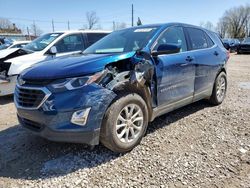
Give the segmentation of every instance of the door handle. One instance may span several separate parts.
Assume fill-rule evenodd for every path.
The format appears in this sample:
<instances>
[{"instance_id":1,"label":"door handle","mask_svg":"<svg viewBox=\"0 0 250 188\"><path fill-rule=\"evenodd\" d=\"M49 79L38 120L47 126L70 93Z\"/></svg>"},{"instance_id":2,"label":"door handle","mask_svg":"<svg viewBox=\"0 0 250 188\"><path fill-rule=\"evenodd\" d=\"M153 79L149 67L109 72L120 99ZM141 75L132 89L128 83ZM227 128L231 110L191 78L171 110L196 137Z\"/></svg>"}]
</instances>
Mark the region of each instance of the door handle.
<instances>
[{"instance_id":1,"label":"door handle","mask_svg":"<svg viewBox=\"0 0 250 188\"><path fill-rule=\"evenodd\" d=\"M186 59L186 61L191 62L193 61L193 58L191 56L187 56Z\"/></svg>"},{"instance_id":2,"label":"door handle","mask_svg":"<svg viewBox=\"0 0 250 188\"><path fill-rule=\"evenodd\" d=\"M216 50L214 53L215 56L218 56L219 54Z\"/></svg>"}]
</instances>

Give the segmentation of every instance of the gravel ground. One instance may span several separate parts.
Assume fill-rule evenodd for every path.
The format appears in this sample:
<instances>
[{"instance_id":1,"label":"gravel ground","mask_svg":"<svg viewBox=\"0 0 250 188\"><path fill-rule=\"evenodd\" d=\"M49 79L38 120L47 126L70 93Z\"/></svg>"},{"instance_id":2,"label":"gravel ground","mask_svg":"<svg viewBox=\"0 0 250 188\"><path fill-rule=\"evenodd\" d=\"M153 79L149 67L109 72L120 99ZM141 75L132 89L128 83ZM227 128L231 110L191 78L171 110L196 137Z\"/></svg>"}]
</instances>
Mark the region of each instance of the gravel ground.
<instances>
[{"instance_id":1,"label":"gravel ground","mask_svg":"<svg viewBox=\"0 0 250 188\"><path fill-rule=\"evenodd\" d=\"M214 107L209 105L203 100L160 117L150 124L147 134L139 145L132 151L124 155L114 154L102 146L98 146L91 150L82 145L57 143L46 141L27 132L18 125L14 107L12 97L0 98L0 187L117 187L210 187L250 187L250 55L231 55L228 67L229 86L226 100L222 105Z\"/></svg>"}]
</instances>

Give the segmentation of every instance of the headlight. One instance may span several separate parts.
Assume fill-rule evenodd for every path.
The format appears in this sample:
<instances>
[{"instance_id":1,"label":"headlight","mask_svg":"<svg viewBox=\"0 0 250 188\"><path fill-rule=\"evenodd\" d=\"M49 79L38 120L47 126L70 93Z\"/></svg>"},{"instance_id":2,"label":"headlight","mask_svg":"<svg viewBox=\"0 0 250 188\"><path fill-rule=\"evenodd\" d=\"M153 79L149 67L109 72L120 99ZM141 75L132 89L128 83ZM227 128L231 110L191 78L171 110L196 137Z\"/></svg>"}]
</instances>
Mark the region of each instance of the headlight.
<instances>
[{"instance_id":1,"label":"headlight","mask_svg":"<svg viewBox=\"0 0 250 188\"><path fill-rule=\"evenodd\" d=\"M73 78L69 78L58 80L51 84L51 87L54 89L59 90L63 89L72 90L80 88L86 85L90 84L94 82L98 82L103 76L104 75L104 71L100 72L99 72L91 76L77 77Z\"/></svg>"}]
</instances>

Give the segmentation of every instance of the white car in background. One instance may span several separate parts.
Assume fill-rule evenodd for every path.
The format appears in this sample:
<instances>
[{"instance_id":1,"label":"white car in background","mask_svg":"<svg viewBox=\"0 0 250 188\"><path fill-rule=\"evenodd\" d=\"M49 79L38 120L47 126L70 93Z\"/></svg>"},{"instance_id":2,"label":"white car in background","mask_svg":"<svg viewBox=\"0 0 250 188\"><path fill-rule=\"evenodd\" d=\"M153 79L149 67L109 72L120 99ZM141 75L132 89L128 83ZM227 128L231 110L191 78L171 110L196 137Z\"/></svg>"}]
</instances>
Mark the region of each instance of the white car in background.
<instances>
[{"instance_id":1,"label":"white car in background","mask_svg":"<svg viewBox=\"0 0 250 188\"><path fill-rule=\"evenodd\" d=\"M0 96L8 95L13 94L16 82L17 76L24 70L30 67L35 64L43 61L50 60L53 58L82 52L86 48L94 43L103 37L110 33L110 31L92 30L80 30L76 31L66 31L49 33L45 34L26 45L22 48L14 48L6 49L4 53L0 53Z\"/></svg>"},{"instance_id":2,"label":"white car in background","mask_svg":"<svg viewBox=\"0 0 250 188\"><path fill-rule=\"evenodd\" d=\"M9 44L4 44L0 46L0 51L1 49L0 54L2 51L3 50L13 48L22 48L26 45L32 41L14 41L13 43Z\"/></svg>"}]
</instances>

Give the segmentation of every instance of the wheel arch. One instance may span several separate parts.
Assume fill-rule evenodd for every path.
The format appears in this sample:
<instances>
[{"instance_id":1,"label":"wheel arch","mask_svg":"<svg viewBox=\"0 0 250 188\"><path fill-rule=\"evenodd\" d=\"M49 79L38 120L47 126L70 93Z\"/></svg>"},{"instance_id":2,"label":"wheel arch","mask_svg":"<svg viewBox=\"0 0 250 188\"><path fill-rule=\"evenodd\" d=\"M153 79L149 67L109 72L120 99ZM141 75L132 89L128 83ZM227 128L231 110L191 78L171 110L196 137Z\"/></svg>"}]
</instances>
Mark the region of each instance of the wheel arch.
<instances>
[{"instance_id":1,"label":"wheel arch","mask_svg":"<svg viewBox=\"0 0 250 188\"><path fill-rule=\"evenodd\" d=\"M123 83L122 83L118 85L114 88L113 87L113 92L117 94L117 95L127 93L135 93L142 97L142 98L145 102L147 106L148 115L148 119L150 120L152 116L153 111L152 110L151 93L149 86L146 85L143 87L138 84L134 83L133 84L128 81Z\"/></svg>"}]
</instances>

